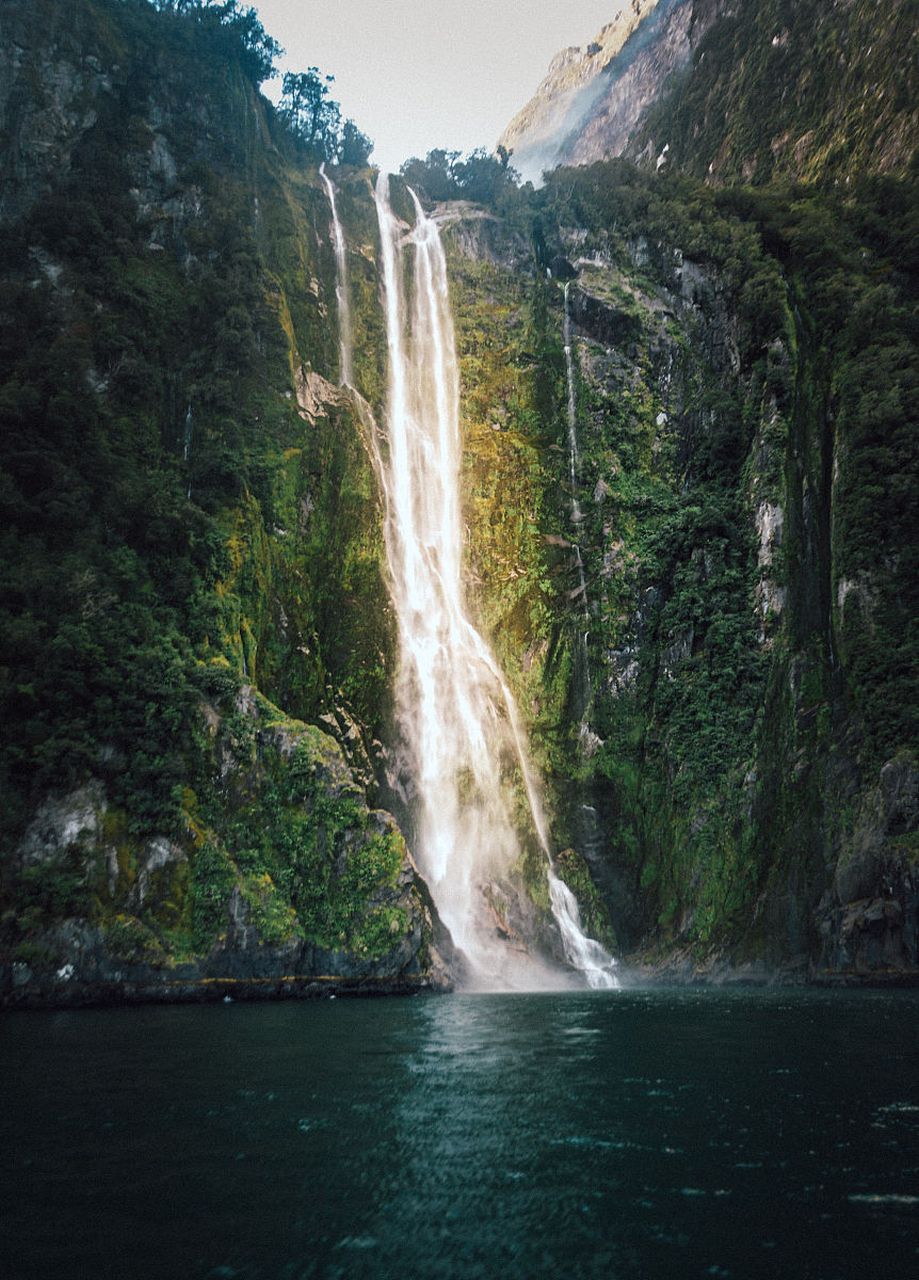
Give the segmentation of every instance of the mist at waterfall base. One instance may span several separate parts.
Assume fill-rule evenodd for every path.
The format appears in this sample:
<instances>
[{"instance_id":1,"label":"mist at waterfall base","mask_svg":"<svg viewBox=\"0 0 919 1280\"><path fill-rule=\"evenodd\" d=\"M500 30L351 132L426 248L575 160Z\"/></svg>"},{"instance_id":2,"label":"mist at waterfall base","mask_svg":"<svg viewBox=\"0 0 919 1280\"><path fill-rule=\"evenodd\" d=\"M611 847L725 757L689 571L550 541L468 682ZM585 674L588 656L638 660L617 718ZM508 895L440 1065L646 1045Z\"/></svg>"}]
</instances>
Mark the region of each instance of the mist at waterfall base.
<instances>
[{"instance_id":1,"label":"mist at waterfall base","mask_svg":"<svg viewBox=\"0 0 919 1280\"><path fill-rule=\"evenodd\" d=\"M329 200L336 265L341 384L354 398L384 502L384 533L392 597L398 624L400 659L395 692L402 777L396 783L414 810L416 855L442 918L463 955L463 985L481 990L534 990L570 985L567 976L534 952L508 919L525 893L520 871L523 850L514 797L526 806L526 818L544 858L549 902L565 957L591 988L616 987L613 958L582 930L575 896L554 872L546 823L517 705L491 651L466 611L463 577L463 543L460 494L460 386L445 256L438 228L409 188L415 223L407 226L392 210L388 175L380 173L375 191L380 237L380 267L388 353L388 386L384 432L354 384L347 241L338 213L334 184L323 167L320 172Z\"/></svg>"},{"instance_id":2,"label":"mist at waterfall base","mask_svg":"<svg viewBox=\"0 0 919 1280\"><path fill-rule=\"evenodd\" d=\"M20 1280L63 1280L92 1276L196 1280L401 1280L563 1277L608 1280L714 1277L831 1280L915 1273L919 1253L919 1042L915 1036L919 992L688 991L498 995L19 1014L0 1018L2 1218L0 1248L5 1274Z\"/></svg>"}]
</instances>

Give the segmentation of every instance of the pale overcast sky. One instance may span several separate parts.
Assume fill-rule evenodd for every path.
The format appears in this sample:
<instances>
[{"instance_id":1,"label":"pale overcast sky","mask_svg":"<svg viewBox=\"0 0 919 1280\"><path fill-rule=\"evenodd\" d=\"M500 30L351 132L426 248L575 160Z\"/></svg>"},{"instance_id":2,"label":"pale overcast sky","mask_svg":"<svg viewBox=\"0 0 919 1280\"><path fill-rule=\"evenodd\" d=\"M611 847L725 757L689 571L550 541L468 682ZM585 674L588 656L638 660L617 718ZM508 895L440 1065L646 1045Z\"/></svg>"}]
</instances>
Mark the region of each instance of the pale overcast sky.
<instances>
[{"instance_id":1,"label":"pale overcast sky","mask_svg":"<svg viewBox=\"0 0 919 1280\"><path fill-rule=\"evenodd\" d=\"M587 44L623 5L625 0L252 0L267 31L287 50L280 69L300 71L314 65L336 77L331 91L349 117L376 141L372 162L395 172L405 158L439 147L468 151L480 145L492 150L505 124L525 104L545 74L550 59L564 46ZM262 86L276 101L280 80Z\"/></svg>"}]
</instances>

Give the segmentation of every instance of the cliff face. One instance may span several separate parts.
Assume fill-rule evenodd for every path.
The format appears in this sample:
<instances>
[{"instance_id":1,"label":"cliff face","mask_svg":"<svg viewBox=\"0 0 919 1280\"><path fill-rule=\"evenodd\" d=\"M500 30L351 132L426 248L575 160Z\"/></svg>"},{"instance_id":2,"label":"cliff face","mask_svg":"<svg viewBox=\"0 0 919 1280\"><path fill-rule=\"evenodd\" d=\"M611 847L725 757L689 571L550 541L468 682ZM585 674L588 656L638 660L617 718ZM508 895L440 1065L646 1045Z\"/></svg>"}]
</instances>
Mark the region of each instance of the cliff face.
<instances>
[{"instance_id":1,"label":"cliff face","mask_svg":"<svg viewBox=\"0 0 919 1280\"><path fill-rule=\"evenodd\" d=\"M2 822L3 986L12 998L84 999L111 981L146 990L199 991L204 978L324 977L412 986L443 979L436 920L398 829L374 797L373 742L385 718L393 638L382 568L379 501L358 426L336 388L335 273L327 198L314 167L302 163L238 60L214 54L197 25L134 3L30 3L3 5L0 78L4 294L0 320L3 397ZM341 207L355 246L354 293L375 295L374 246L366 174L342 183ZM379 347L364 331L381 321L364 306L357 316L367 394L379 385Z\"/></svg>"},{"instance_id":2,"label":"cliff face","mask_svg":"<svg viewBox=\"0 0 919 1280\"><path fill-rule=\"evenodd\" d=\"M584 164L625 155L658 169L669 163L711 182L765 182L775 177L846 180L853 172L905 172L912 160L917 132L916 31L912 7L903 0L877 5L860 0L806 1L758 0L741 5L729 0L677 0L635 15L640 22L610 59L591 59L586 51L565 51L566 63L593 69L589 83L572 88L552 69L532 102L509 125L500 142L514 153L514 162L529 179L558 164Z\"/></svg>"},{"instance_id":3,"label":"cliff face","mask_svg":"<svg viewBox=\"0 0 919 1280\"><path fill-rule=\"evenodd\" d=\"M912 201L910 184L868 183L844 197L713 195L695 181L647 174L624 163L558 173L530 208L540 262L522 274L518 241L498 221L443 207L463 367L470 560L478 606L530 722L535 757L549 781L556 846L573 848L602 891L620 947L643 953L644 963L793 975L912 973L917 962L914 639L916 529L902 487L916 467L909 401L917 364L910 340L916 235L900 218ZM548 263L553 277L567 278L575 382L576 488L571 490L562 283L542 276Z\"/></svg>"},{"instance_id":4,"label":"cliff face","mask_svg":"<svg viewBox=\"0 0 919 1280\"><path fill-rule=\"evenodd\" d=\"M518 131L512 163L583 165L617 154L633 158L649 177L624 164L557 170L540 202L554 217L554 265L566 259L580 386L582 528L571 532L583 564L590 609L590 756L567 768L558 796L574 840L625 914L614 913L621 936L695 965L718 966L716 958L849 972L915 969L917 954L915 755L912 569L917 536L899 476L917 465L910 442L915 270L914 180L916 31L908 5L687 2L648 16L555 135L553 148ZM711 185L751 182L769 189L761 198L729 190L713 202L685 174ZM813 180L822 190L781 189L786 179ZM569 634L584 623L569 607Z\"/></svg>"},{"instance_id":5,"label":"cliff face","mask_svg":"<svg viewBox=\"0 0 919 1280\"><path fill-rule=\"evenodd\" d=\"M551 168L559 159L561 141L584 126L606 96L613 67L642 23L643 40L650 25L649 15L659 8L657 18L672 6L672 0L632 0L619 8L587 48L569 47L556 55L536 93L507 126L499 142L514 153L514 164L525 178L537 180L543 168Z\"/></svg>"}]
</instances>

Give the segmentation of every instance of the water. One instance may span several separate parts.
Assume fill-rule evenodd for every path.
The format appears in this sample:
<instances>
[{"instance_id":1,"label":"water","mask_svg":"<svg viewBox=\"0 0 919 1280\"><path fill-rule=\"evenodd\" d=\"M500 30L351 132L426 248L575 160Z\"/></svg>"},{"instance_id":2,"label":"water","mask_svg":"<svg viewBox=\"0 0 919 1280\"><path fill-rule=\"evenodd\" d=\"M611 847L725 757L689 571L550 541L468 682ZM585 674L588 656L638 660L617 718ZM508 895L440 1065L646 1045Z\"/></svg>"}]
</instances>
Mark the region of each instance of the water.
<instances>
[{"instance_id":1,"label":"water","mask_svg":"<svg viewBox=\"0 0 919 1280\"><path fill-rule=\"evenodd\" d=\"M374 449L386 504L385 539L401 647L396 703L402 738L404 786L416 819L415 851L441 915L470 962L470 983L480 988L527 989L558 986L561 978L526 950L524 937L508 922L510 885L522 855L514 797L522 792L530 823L546 857L550 899L567 959L591 986L615 986L612 958L582 931L575 899L553 872L547 831L516 705L495 659L467 613L463 581L463 536L459 489L460 462L459 379L445 259L436 223L427 217L414 194L414 227L406 227L391 210L388 175L381 174L376 187L388 353L387 438ZM407 251L411 250L411 275L406 282Z\"/></svg>"},{"instance_id":2,"label":"water","mask_svg":"<svg viewBox=\"0 0 919 1280\"><path fill-rule=\"evenodd\" d=\"M353 386L353 345L346 241L337 210L335 187L326 173L324 161L320 166L319 172L327 191L333 220L332 226L336 263L336 294L338 309L340 358L340 383L345 386Z\"/></svg>"},{"instance_id":3,"label":"water","mask_svg":"<svg viewBox=\"0 0 919 1280\"><path fill-rule=\"evenodd\" d=\"M577 404L569 294L570 282L565 282L564 289L563 339L567 385L567 419L569 450L570 513L574 539L579 537L584 515L579 502L579 480L580 453L577 431ZM573 555L578 581L575 597L579 602L582 611L583 625L577 632L576 669L579 697L578 713L581 718L580 743L585 754L591 754L600 741L590 730L588 715L591 696L591 680L588 645L590 618L590 610L583 559L579 544L573 540Z\"/></svg>"},{"instance_id":4,"label":"water","mask_svg":"<svg viewBox=\"0 0 919 1280\"><path fill-rule=\"evenodd\" d=\"M578 503L578 473L580 458L577 430L577 405L573 361L573 342L571 330L569 295L570 282L566 282L563 290L564 302L563 339L566 368L567 394L567 418L569 449L569 477L571 492L571 520L576 527L585 519ZM586 599L586 586L584 582L582 569L581 586L582 597ZM580 555L577 562L581 564Z\"/></svg>"},{"instance_id":5,"label":"water","mask_svg":"<svg viewBox=\"0 0 919 1280\"><path fill-rule=\"evenodd\" d=\"M479 996L16 1015L0 1020L2 1215L0 1250L10 1280L71 1280L76 1277L287 1280L592 1278L721 1277L833 1280L915 1272L919 1257L919 993L634 992Z\"/></svg>"}]
</instances>

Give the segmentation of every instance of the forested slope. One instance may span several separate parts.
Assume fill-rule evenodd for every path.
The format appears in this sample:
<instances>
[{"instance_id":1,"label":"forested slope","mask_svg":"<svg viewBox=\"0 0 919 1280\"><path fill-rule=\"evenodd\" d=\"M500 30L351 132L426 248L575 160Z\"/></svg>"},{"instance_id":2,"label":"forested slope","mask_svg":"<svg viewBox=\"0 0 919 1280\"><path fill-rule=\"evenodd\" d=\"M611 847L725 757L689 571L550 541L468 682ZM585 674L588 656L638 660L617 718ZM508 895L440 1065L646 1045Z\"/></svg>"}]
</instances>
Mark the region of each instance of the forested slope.
<instances>
[{"instance_id":1,"label":"forested slope","mask_svg":"<svg viewBox=\"0 0 919 1280\"><path fill-rule=\"evenodd\" d=\"M794 179L847 181L868 173L903 174L914 166L919 125L919 37L913 0L661 0L620 10L620 20L584 49L563 50L535 95L503 132L501 140L525 175L535 181L543 169L627 156L657 170L669 165L716 184Z\"/></svg>"}]
</instances>

